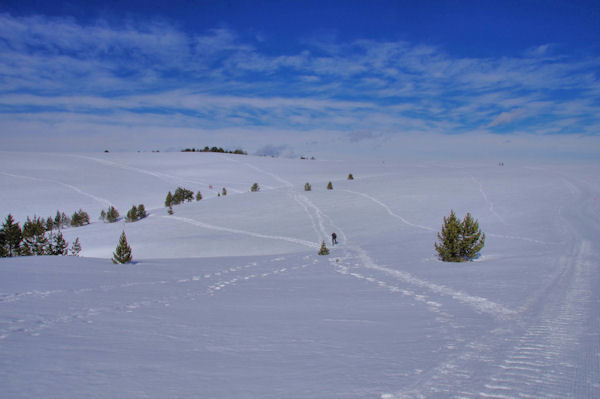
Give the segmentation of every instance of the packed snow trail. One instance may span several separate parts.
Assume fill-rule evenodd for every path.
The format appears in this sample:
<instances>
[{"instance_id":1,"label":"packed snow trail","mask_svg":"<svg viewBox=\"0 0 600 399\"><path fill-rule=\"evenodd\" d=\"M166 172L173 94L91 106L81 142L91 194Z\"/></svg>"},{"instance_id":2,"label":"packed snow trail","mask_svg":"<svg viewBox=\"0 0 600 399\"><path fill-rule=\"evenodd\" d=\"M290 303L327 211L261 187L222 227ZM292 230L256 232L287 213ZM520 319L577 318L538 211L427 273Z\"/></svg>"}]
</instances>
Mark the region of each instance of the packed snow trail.
<instances>
[{"instance_id":1,"label":"packed snow trail","mask_svg":"<svg viewBox=\"0 0 600 399\"><path fill-rule=\"evenodd\" d=\"M250 236L260 238L275 240L281 240L313 248L319 248L320 244L296 238L274 235L270 235L242 230L213 225L198 221L193 219L171 215L168 216L162 216L162 218L170 219L179 221L207 229L222 231Z\"/></svg>"},{"instance_id":2,"label":"packed snow trail","mask_svg":"<svg viewBox=\"0 0 600 399\"><path fill-rule=\"evenodd\" d=\"M65 183L55 179L42 178L20 175L9 173L4 172L0 172L2 174L10 177L26 179L37 181L43 181L58 184L63 186L80 194L91 198L96 201L101 203L105 206L113 206L113 203L108 200L104 198L99 197L83 190L73 185Z\"/></svg>"}]
</instances>

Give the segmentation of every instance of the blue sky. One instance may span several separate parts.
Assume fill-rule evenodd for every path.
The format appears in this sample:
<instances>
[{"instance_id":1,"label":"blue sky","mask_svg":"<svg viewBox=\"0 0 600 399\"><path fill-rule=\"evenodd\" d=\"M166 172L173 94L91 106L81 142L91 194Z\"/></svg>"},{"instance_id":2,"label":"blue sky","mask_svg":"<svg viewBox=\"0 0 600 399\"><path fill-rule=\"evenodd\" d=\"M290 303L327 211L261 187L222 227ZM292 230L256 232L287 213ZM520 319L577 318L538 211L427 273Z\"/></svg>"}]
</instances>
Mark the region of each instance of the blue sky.
<instances>
[{"instance_id":1,"label":"blue sky","mask_svg":"<svg viewBox=\"0 0 600 399\"><path fill-rule=\"evenodd\" d=\"M600 158L600 1L428 1L421 2L397 1L105 1L3 1L0 5L0 136L3 150L91 151L173 149L214 145L282 156L375 154L383 156L450 156L455 155Z\"/></svg>"}]
</instances>

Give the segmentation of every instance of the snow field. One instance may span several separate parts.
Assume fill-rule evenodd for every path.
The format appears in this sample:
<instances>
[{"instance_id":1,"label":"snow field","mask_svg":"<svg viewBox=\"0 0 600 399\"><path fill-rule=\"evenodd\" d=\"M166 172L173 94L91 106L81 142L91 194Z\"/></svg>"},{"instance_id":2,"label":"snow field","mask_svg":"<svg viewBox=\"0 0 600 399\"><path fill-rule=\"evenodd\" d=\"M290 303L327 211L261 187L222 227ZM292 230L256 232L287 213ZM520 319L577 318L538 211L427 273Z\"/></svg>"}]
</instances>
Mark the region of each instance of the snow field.
<instances>
[{"instance_id":1,"label":"snow field","mask_svg":"<svg viewBox=\"0 0 600 399\"><path fill-rule=\"evenodd\" d=\"M600 353L598 243L600 219L598 166L588 165L404 164L373 162L306 161L200 154L4 154L0 159L0 187L16 187L16 191L2 190L2 209L22 222L34 207L41 216L84 208L94 221L90 226L64 230L67 241L79 235L86 258L44 257L0 260L0 385L8 397L50 397L365 398L449 398L598 397ZM452 207L461 218L469 210L488 237L481 258L465 264L446 264L436 259L433 248L434 236ZM94 220L108 201L124 214L132 204L144 203L151 216L139 222L107 224ZM205 200L176 206L172 217L163 208L164 196L179 185L203 193ZM130 265L111 265L109 258L124 228L137 263ZM322 239L332 251L328 258L315 255ZM339 246L330 246L330 233L337 232ZM248 193L251 183L258 182L262 192ZM226 197L215 197L223 186L231 193ZM310 181L314 191L303 192L304 182ZM330 179L335 190L324 190ZM353 172L355 181L345 180Z\"/></svg>"}]
</instances>

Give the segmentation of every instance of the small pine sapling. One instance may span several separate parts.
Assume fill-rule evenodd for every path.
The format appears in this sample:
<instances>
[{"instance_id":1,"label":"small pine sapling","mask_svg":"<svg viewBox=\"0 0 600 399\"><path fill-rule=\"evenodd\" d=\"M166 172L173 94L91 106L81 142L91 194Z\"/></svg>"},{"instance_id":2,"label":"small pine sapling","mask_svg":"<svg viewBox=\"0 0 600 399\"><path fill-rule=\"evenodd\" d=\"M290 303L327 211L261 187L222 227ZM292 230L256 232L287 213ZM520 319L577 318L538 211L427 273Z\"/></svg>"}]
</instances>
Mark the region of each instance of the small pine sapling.
<instances>
[{"instance_id":1,"label":"small pine sapling","mask_svg":"<svg viewBox=\"0 0 600 399\"><path fill-rule=\"evenodd\" d=\"M331 181L329 181L327 185L327 189L329 190L333 190L333 186Z\"/></svg>"},{"instance_id":2,"label":"small pine sapling","mask_svg":"<svg viewBox=\"0 0 600 399\"><path fill-rule=\"evenodd\" d=\"M222 195L225 196L227 195L227 191L226 188L222 188Z\"/></svg>"},{"instance_id":3,"label":"small pine sapling","mask_svg":"<svg viewBox=\"0 0 600 399\"><path fill-rule=\"evenodd\" d=\"M198 191L196 195L196 201L199 201L203 199L202 195L200 191Z\"/></svg>"},{"instance_id":4,"label":"small pine sapling","mask_svg":"<svg viewBox=\"0 0 600 399\"><path fill-rule=\"evenodd\" d=\"M312 188L310 183L308 182L306 182L304 186L304 191L311 191Z\"/></svg>"},{"instance_id":5,"label":"small pine sapling","mask_svg":"<svg viewBox=\"0 0 600 399\"><path fill-rule=\"evenodd\" d=\"M329 251L327 247L326 246L324 241L322 241L322 244L318 253L318 255L329 255Z\"/></svg>"},{"instance_id":6,"label":"small pine sapling","mask_svg":"<svg viewBox=\"0 0 600 399\"><path fill-rule=\"evenodd\" d=\"M354 178L352 174L350 173L347 178L349 180L354 180Z\"/></svg>"},{"instance_id":7,"label":"small pine sapling","mask_svg":"<svg viewBox=\"0 0 600 399\"><path fill-rule=\"evenodd\" d=\"M120 264L131 263L132 259L132 252L131 248L128 244L124 230L120 237L118 246L113 254L112 262L115 264Z\"/></svg>"},{"instance_id":8,"label":"small pine sapling","mask_svg":"<svg viewBox=\"0 0 600 399\"><path fill-rule=\"evenodd\" d=\"M260 187L259 187L258 183L255 182L251 187L250 191L252 192L256 192L260 191Z\"/></svg>"},{"instance_id":9,"label":"small pine sapling","mask_svg":"<svg viewBox=\"0 0 600 399\"><path fill-rule=\"evenodd\" d=\"M81 246L78 236L73 243L70 249L70 252L71 256L79 256L79 254L81 251Z\"/></svg>"}]
</instances>

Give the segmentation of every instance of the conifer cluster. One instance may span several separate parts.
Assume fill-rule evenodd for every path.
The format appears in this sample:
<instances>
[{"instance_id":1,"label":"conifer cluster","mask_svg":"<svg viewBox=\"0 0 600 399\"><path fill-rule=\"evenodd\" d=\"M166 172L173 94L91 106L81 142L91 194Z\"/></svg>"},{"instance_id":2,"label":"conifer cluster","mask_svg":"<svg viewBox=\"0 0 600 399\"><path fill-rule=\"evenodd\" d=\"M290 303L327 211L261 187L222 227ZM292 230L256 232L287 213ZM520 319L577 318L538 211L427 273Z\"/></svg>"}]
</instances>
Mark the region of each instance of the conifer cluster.
<instances>
[{"instance_id":1,"label":"conifer cluster","mask_svg":"<svg viewBox=\"0 0 600 399\"><path fill-rule=\"evenodd\" d=\"M54 222L53 218L45 219L35 216L32 218L28 217L22 228L14 219L10 213L6 218L0 229L0 257L54 255L73 255L77 256L81 250L81 245L77 237L70 249L69 244L64 238L62 233L59 228L61 223L57 225L58 232L53 231ZM61 216L65 214L57 213ZM53 223L48 223L49 219Z\"/></svg>"},{"instance_id":2,"label":"conifer cluster","mask_svg":"<svg viewBox=\"0 0 600 399\"><path fill-rule=\"evenodd\" d=\"M435 249L438 253L441 260L449 262L460 262L472 260L477 257L485 242L485 234L482 233L476 220L468 212L462 222L457 217L452 209L448 218L444 217L444 223L441 231L437 235L439 242L434 244Z\"/></svg>"},{"instance_id":3,"label":"conifer cluster","mask_svg":"<svg viewBox=\"0 0 600 399\"><path fill-rule=\"evenodd\" d=\"M134 222L144 218L148 215L143 204L138 204L140 205L133 205L131 209L128 212L126 216L126 221L129 222Z\"/></svg>"},{"instance_id":4,"label":"conifer cluster","mask_svg":"<svg viewBox=\"0 0 600 399\"><path fill-rule=\"evenodd\" d=\"M118 211L115 207L111 205L106 211L102 210L100 214L100 219L109 223L113 223L119 220L120 215Z\"/></svg>"}]
</instances>

